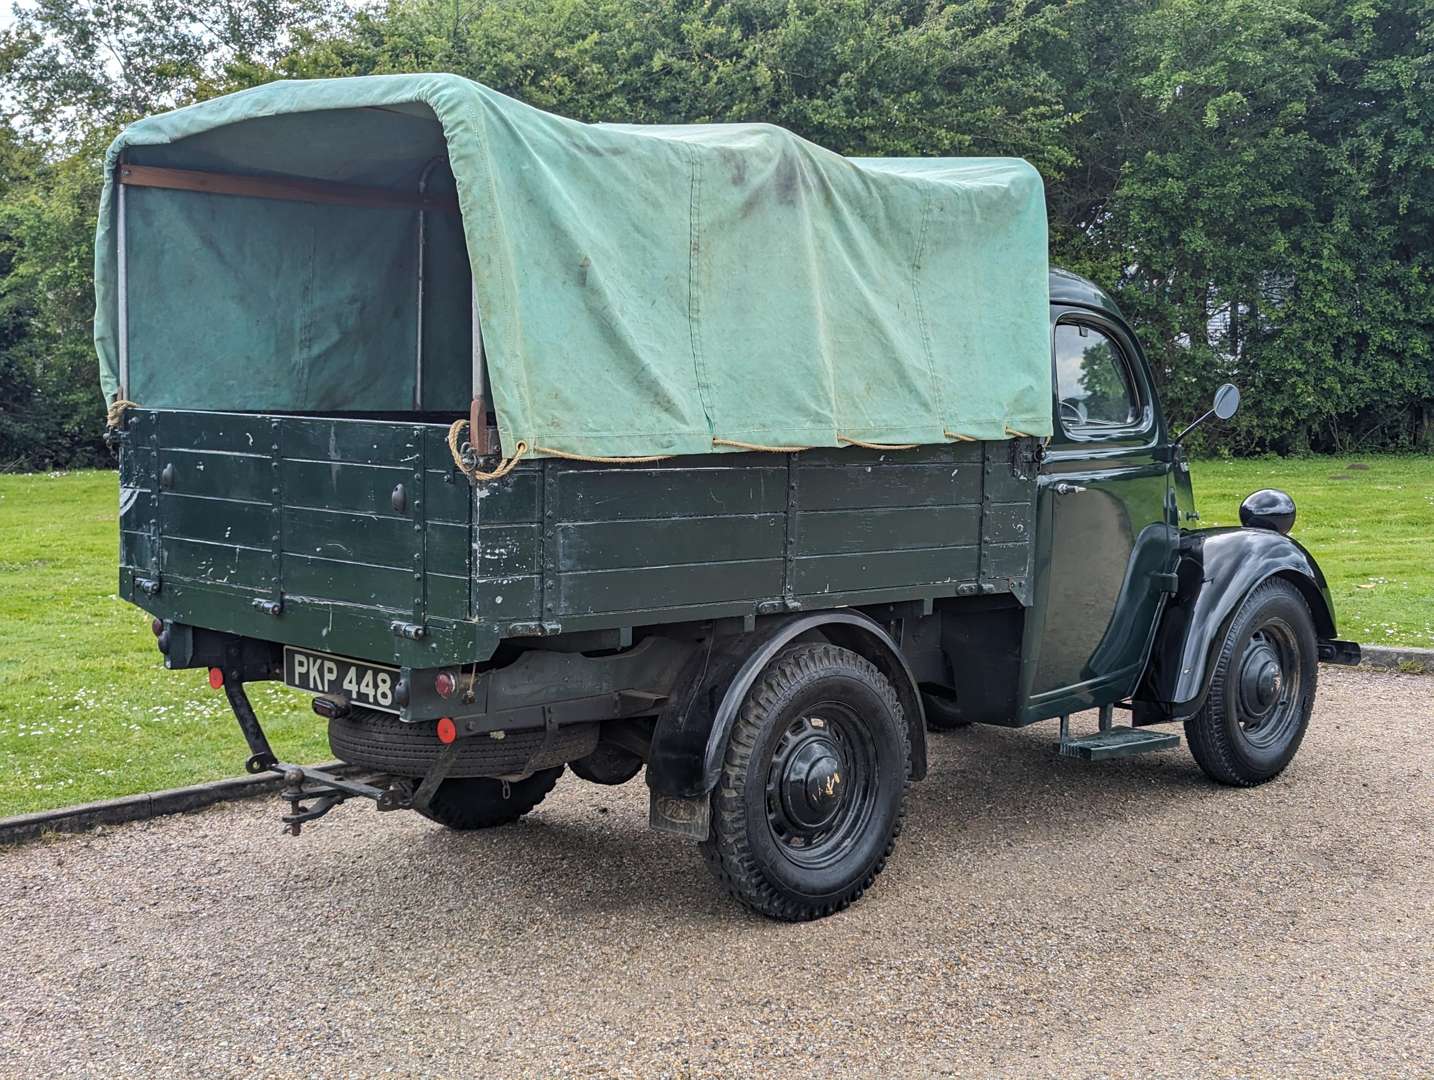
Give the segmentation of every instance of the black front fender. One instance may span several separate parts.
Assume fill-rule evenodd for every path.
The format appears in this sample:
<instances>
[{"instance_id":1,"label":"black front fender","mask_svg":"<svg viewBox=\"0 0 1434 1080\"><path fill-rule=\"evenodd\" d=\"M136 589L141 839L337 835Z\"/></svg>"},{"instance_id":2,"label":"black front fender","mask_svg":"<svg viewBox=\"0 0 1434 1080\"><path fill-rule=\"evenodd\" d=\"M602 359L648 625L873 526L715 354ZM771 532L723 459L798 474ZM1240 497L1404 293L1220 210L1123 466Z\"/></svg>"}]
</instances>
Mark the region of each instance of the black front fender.
<instances>
[{"instance_id":1,"label":"black front fender","mask_svg":"<svg viewBox=\"0 0 1434 1080\"><path fill-rule=\"evenodd\" d=\"M672 694L672 705L660 715L652 741L646 779L654 795L682 799L705 798L717 784L729 734L742 703L758 676L781 648L805 634L818 634L832 643L853 650L873 663L892 682L901 703L911 741L911 778L922 779L926 772L925 716L916 683L900 649L881 626L857 611L827 611L772 620L752 633L712 642L712 648L698 651Z\"/></svg>"},{"instance_id":2,"label":"black front fender","mask_svg":"<svg viewBox=\"0 0 1434 1080\"><path fill-rule=\"evenodd\" d=\"M1299 543L1273 530L1254 528L1224 528L1185 533L1181 540L1177 592L1165 608L1145 673L1134 697L1137 702L1156 709L1159 715L1150 719L1181 719L1194 713L1204 701L1211 660L1238 608L1253 589L1274 576L1285 578L1298 588L1308 604L1320 643L1335 642L1334 606L1323 573L1311 555Z\"/></svg>"}]
</instances>

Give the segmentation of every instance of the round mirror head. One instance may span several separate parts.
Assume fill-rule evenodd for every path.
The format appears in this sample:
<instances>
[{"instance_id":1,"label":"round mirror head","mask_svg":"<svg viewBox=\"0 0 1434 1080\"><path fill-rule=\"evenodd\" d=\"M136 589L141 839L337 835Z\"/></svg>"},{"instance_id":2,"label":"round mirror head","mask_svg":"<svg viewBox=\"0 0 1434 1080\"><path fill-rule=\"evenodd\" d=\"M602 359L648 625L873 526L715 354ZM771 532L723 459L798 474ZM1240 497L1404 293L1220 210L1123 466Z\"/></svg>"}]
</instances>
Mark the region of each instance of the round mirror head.
<instances>
[{"instance_id":1,"label":"round mirror head","mask_svg":"<svg viewBox=\"0 0 1434 1080\"><path fill-rule=\"evenodd\" d=\"M1225 383L1218 388L1215 394L1213 406L1213 413L1222 421L1227 420L1234 416L1240 406L1241 396L1238 387L1231 383Z\"/></svg>"}]
</instances>

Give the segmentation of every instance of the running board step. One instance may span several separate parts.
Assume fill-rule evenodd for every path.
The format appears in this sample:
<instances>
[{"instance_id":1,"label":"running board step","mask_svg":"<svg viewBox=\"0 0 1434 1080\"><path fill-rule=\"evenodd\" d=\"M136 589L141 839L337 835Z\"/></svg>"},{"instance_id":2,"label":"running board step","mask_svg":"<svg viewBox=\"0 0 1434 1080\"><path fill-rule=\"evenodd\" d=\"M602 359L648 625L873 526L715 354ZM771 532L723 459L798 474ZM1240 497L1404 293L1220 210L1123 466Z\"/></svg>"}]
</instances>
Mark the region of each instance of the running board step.
<instances>
[{"instance_id":1,"label":"running board step","mask_svg":"<svg viewBox=\"0 0 1434 1080\"><path fill-rule=\"evenodd\" d=\"M1177 747L1181 741L1178 734L1131 727L1113 727L1107 730L1079 737L1063 739L1058 747L1060 755L1093 761L1122 757L1153 751Z\"/></svg>"}]
</instances>

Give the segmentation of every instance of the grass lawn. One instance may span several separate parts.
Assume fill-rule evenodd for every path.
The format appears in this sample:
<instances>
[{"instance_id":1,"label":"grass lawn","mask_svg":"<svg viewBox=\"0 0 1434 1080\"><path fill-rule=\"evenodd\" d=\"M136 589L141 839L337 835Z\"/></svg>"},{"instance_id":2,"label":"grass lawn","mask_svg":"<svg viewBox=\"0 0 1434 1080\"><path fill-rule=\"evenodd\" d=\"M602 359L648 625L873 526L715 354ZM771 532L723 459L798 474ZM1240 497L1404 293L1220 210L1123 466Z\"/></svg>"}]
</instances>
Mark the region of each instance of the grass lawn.
<instances>
[{"instance_id":1,"label":"grass lawn","mask_svg":"<svg viewBox=\"0 0 1434 1080\"><path fill-rule=\"evenodd\" d=\"M0 476L0 816L159 789L241 774L247 751L222 692L210 690L204 670L167 671L162 666L146 613L117 599L117 478L112 471ZM251 698L279 755L285 759L311 763L329 759L325 727L301 695L266 682L251 687Z\"/></svg>"},{"instance_id":2,"label":"grass lawn","mask_svg":"<svg viewBox=\"0 0 1434 1080\"><path fill-rule=\"evenodd\" d=\"M203 671L166 672L154 644L146 614L116 599L116 478L112 472L0 476L0 816L239 775L247 752L221 692L210 691ZM1256 488L1275 485L1290 491L1300 508L1294 534L1314 552L1331 581L1342 635L1362 642L1434 646L1434 575L1429 558L1434 541L1434 458L1369 457L1367 470L1351 470L1344 459L1201 461L1193 467L1197 502L1206 525L1236 524L1239 499ZM250 695L277 751L285 760L318 761L329 757L323 723L309 711L306 696L261 683Z\"/></svg>"},{"instance_id":3,"label":"grass lawn","mask_svg":"<svg viewBox=\"0 0 1434 1080\"><path fill-rule=\"evenodd\" d=\"M1238 525L1238 503L1253 490L1274 486L1290 492L1297 505L1297 519L1291 535L1309 549L1326 575L1333 597L1339 635L1361 643L1431 647L1434 641L1434 456L1372 456L1349 458L1266 459L1230 461L1204 460L1193 463L1192 477L1202 525Z\"/></svg>"}]
</instances>

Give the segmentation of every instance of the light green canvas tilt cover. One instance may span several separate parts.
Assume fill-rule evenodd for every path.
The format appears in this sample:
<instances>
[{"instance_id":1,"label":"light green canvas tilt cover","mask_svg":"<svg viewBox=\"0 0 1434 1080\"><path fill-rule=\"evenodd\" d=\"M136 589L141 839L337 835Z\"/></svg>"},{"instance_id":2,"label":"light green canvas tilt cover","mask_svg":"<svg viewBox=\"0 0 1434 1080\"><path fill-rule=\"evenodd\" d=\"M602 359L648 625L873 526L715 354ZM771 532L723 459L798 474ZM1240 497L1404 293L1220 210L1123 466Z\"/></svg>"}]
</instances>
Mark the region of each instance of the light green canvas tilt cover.
<instances>
[{"instance_id":1,"label":"light green canvas tilt cover","mask_svg":"<svg viewBox=\"0 0 1434 1080\"><path fill-rule=\"evenodd\" d=\"M263 410L467 410L469 267L502 447L614 456L685 454L728 449L721 441L777 446L931 443L1051 432L1046 223L1042 183L1033 167L1016 159L845 159L771 125L593 126L548 114L457 76L430 74L274 83L146 119L126 128L110 149L97 233L95 334L106 398L119 390L119 333L127 335L128 397L145 407ZM447 153L437 184L455 190L462 218L428 211L428 254L415 256L416 210L320 205L182 191L126 188L126 319L119 312L115 168L121 163L368 185L407 192ZM422 263L426 294L420 328L414 280Z\"/></svg>"}]
</instances>

